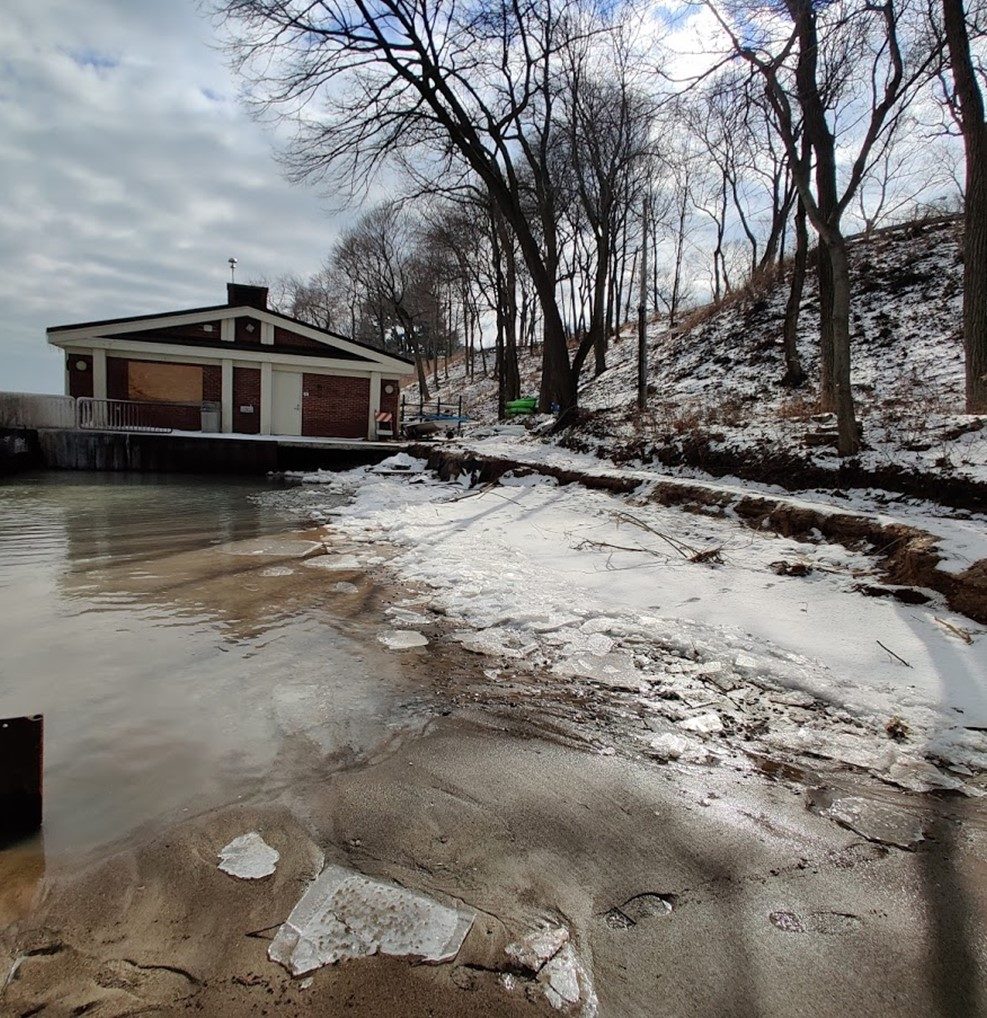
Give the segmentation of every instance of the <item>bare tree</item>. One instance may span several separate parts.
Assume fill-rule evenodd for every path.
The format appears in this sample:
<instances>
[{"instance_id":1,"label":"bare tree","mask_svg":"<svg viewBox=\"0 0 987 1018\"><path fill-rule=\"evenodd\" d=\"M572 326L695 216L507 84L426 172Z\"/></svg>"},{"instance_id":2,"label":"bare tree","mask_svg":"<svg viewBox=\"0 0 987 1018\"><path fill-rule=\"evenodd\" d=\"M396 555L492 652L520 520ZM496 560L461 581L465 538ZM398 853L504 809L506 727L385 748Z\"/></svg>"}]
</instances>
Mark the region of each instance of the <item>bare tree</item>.
<instances>
[{"instance_id":1,"label":"bare tree","mask_svg":"<svg viewBox=\"0 0 987 1018\"><path fill-rule=\"evenodd\" d=\"M362 187L396 151L421 150L436 163L436 172L462 165L474 173L512 230L539 301L544 336L541 406L565 409L576 404L576 386L556 291L559 254L556 239L558 212L548 157L556 134L556 85L566 50L601 31L603 19L593 0L467 0L454 4L430 4L414 0L225 0L219 8L229 29L235 61L259 110L278 116L298 129L285 157L291 176ZM518 185L522 170L529 174L537 215L529 217Z\"/></svg>"},{"instance_id":2,"label":"bare tree","mask_svg":"<svg viewBox=\"0 0 987 1018\"><path fill-rule=\"evenodd\" d=\"M818 6L810 0L783 0L788 25L773 17L756 33L747 22L743 29L711 0L708 4L729 37L735 54L760 73L802 204L820 239L821 401L837 411L839 454L853 455L861 448L850 382L850 275L842 218L867 171L874 152L897 126L910 99L927 79L935 60L932 50L918 42L909 49L906 40L916 32L904 29L909 0L859 1L837 7ZM850 87L859 85L861 74L868 98L853 121L858 126L849 170L841 180L837 159L838 124L834 114L839 98L851 94L859 106L859 95ZM810 159L800 147L796 125L801 122Z\"/></svg>"},{"instance_id":3,"label":"bare tree","mask_svg":"<svg viewBox=\"0 0 987 1018\"><path fill-rule=\"evenodd\" d=\"M968 413L987 413L987 255L987 126L982 86L971 48L969 23L962 0L942 0L943 21L953 84L953 107L963 138L966 160L964 198L964 273L963 328L965 354L966 408Z\"/></svg>"}]
</instances>

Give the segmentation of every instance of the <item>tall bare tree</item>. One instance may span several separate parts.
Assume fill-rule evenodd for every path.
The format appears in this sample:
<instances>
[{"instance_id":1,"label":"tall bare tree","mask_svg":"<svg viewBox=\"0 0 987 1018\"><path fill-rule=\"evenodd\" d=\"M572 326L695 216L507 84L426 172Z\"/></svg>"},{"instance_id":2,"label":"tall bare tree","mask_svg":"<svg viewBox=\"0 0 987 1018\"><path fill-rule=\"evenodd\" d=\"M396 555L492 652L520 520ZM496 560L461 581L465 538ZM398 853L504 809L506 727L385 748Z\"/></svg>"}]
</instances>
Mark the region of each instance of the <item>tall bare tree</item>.
<instances>
[{"instance_id":1,"label":"tall bare tree","mask_svg":"<svg viewBox=\"0 0 987 1018\"><path fill-rule=\"evenodd\" d=\"M927 80L936 59L932 49L916 39L917 27L906 27L910 0L855 0L839 5L818 5L811 0L783 0L784 19L770 16L759 28L735 11L729 14L711 0L708 5L729 37L735 54L760 73L802 204L820 240L821 379L820 388L822 403L836 409L839 453L845 456L859 452L860 439L850 381L850 284L849 261L842 220L867 171L875 149L894 130L918 88ZM842 140L853 148L849 170L841 176L837 156L838 124L835 114L840 99L857 103L856 137ZM800 121L810 157L801 149L796 126ZM866 98L860 108L861 84Z\"/></svg>"},{"instance_id":2,"label":"tall bare tree","mask_svg":"<svg viewBox=\"0 0 987 1018\"><path fill-rule=\"evenodd\" d=\"M972 52L967 14L962 0L942 0L943 21L954 88L954 110L963 138L965 153L964 224L964 272L963 327L965 355L966 407L968 413L987 413L987 127L982 86Z\"/></svg>"},{"instance_id":3,"label":"tall bare tree","mask_svg":"<svg viewBox=\"0 0 987 1018\"><path fill-rule=\"evenodd\" d=\"M609 3L593 0L465 0L447 4L408 0L221 0L219 9L228 28L234 59L259 110L279 116L297 130L285 157L292 176L362 187L396 151L421 150L434 161L437 173L463 165L475 174L512 230L539 301L544 334L541 408L575 406L576 386L556 291L559 254L556 241L557 210L549 156L557 132L556 87L566 50L602 30ZM529 174L537 215L528 215L518 182L523 171Z\"/></svg>"}]
</instances>

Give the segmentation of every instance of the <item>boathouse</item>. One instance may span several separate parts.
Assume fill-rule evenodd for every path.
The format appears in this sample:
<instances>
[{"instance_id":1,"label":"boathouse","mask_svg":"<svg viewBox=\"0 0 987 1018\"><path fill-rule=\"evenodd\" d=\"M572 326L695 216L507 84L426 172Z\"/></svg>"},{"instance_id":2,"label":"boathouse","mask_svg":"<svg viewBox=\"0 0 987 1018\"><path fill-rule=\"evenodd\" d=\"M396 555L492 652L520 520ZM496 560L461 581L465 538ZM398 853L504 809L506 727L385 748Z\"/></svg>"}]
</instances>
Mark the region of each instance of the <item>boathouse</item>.
<instances>
[{"instance_id":1,"label":"boathouse","mask_svg":"<svg viewBox=\"0 0 987 1018\"><path fill-rule=\"evenodd\" d=\"M80 410L97 428L102 420L111 426L160 428L233 434L303 436L351 439L375 439L397 419L400 378L408 373L411 362L269 309L267 287L228 283L226 304L173 312L49 327L47 341L65 353L65 394L78 398Z\"/></svg>"}]
</instances>

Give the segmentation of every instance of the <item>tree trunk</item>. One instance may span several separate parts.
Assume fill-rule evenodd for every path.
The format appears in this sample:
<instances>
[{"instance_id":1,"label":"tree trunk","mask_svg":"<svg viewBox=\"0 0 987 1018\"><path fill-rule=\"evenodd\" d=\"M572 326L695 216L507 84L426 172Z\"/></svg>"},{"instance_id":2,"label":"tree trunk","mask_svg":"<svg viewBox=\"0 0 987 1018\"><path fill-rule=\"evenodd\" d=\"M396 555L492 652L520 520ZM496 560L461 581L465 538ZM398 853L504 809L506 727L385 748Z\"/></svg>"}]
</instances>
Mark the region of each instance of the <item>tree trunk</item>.
<instances>
[{"instance_id":1,"label":"tree trunk","mask_svg":"<svg viewBox=\"0 0 987 1018\"><path fill-rule=\"evenodd\" d=\"M963 0L943 0L944 24L964 143L966 168L964 207L964 266L963 329L965 356L966 408L967 413L987 413L987 276L987 132L983 97L972 58Z\"/></svg>"},{"instance_id":2,"label":"tree trunk","mask_svg":"<svg viewBox=\"0 0 987 1018\"><path fill-rule=\"evenodd\" d=\"M820 409L825 412L833 412L836 408L834 365L834 293L833 274L829 246L821 240L817 248L817 267L820 325L820 358L819 363Z\"/></svg>"},{"instance_id":3,"label":"tree trunk","mask_svg":"<svg viewBox=\"0 0 987 1018\"><path fill-rule=\"evenodd\" d=\"M608 230L604 226L603 233L598 242L590 330L595 356L594 375L598 376L607 370L606 359L607 345L606 318L607 289L610 259Z\"/></svg>"},{"instance_id":4,"label":"tree trunk","mask_svg":"<svg viewBox=\"0 0 987 1018\"><path fill-rule=\"evenodd\" d=\"M517 268L514 240L501 213L495 209L494 216L499 245L495 245L495 258L499 247L499 253L504 265L503 273L497 265L498 290L502 308L502 351L500 364L503 383L500 387L505 402L518 399L520 395L520 380L517 350Z\"/></svg>"},{"instance_id":5,"label":"tree trunk","mask_svg":"<svg viewBox=\"0 0 987 1018\"><path fill-rule=\"evenodd\" d=\"M784 355L786 370L781 384L794 388L800 387L805 381L805 374L800 361L797 344L797 335L801 303L803 294L808 251L808 235L804 205L799 201L795 217L796 248L794 258L791 282L785 316L783 332Z\"/></svg>"},{"instance_id":6,"label":"tree trunk","mask_svg":"<svg viewBox=\"0 0 987 1018\"><path fill-rule=\"evenodd\" d=\"M832 271L832 289L833 295L832 314L833 372L838 430L838 450L841 457L854 455L860 451L860 436L856 420L850 382L850 329L849 325L850 293L849 262L845 242L841 236L828 238L827 245Z\"/></svg>"}]
</instances>

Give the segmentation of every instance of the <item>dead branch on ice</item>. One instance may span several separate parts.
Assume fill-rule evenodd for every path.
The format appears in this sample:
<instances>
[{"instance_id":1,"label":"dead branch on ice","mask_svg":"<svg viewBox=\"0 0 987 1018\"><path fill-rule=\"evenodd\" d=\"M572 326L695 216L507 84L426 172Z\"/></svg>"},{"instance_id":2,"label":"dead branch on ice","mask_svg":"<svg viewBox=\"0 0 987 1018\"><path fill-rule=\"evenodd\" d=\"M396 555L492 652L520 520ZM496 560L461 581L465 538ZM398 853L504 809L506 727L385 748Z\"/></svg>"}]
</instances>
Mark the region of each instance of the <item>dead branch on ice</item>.
<instances>
[{"instance_id":1,"label":"dead branch on ice","mask_svg":"<svg viewBox=\"0 0 987 1018\"><path fill-rule=\"evenodd\" d=\"M912 667L909 662L908 662L885 645L880 640L876 640L876 643L892 657L907 667L911 668Z\"/></svg>"},{"instance_id":2,"label":"dead branch on ice","mask_svg":"<svg viewBox=\"0 0 987 1018\"><path fill-rule=\"evenodd\" d=\"M717 563L723 563L721 547L698 549L653 527L636 517L624 511L615 511L611 514L616 521L629 524L645 531L657 537L668 544L682 557L688 561L696 563L712 562Z\"/></svg>"}]
</instances>

